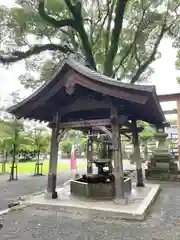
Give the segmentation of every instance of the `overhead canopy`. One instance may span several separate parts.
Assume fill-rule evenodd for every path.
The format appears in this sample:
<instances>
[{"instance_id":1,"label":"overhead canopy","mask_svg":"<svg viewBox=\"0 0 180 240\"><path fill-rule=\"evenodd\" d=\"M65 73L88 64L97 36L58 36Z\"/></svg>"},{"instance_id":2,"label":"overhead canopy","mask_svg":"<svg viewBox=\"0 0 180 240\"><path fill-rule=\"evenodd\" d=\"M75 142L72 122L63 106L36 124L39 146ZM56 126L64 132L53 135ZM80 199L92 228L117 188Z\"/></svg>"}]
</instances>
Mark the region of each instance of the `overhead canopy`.
<instances>
[{"instance_id":1,"label":"overhead canopy","mask_svg":"<svg viewBox=\"0 0 180 240\"><path fill-rule=\"evenodd\" d=\"M154 124L161 124L166 121L157 96L156 91L154 86L133 85L126 83L122 83L116 80L107 77L71 59L67 59L62 63L54 77L46 83L30 96L21 102L9 108L7 111L13 114L18 118L33 119L47 122L51 122L55 114L59 112L62 122L109 118L111 115L110 110L112 106L116 107L121 115L128 116L129 120L135 119L145 121Z\"/></svg>"}]
</instances>

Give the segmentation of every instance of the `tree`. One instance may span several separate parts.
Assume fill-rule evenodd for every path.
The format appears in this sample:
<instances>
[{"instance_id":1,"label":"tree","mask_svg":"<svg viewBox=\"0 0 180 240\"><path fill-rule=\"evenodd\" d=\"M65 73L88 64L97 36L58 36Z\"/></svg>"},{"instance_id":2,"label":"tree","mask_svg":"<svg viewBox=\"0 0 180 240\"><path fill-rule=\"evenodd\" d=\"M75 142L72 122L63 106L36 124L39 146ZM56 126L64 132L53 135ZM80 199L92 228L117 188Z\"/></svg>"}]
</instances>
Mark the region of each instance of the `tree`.
<instances>
[{"instance_id":1,"label":"tree","mask_svg":"<svg viewBox=\"0 0 180 240\"><path fill-rule=\"evenodd\" d=\"M10 120L2 121L1 124L2 128L1 137L1 146L0 146L2 151L5 156L6 161L5 162L7 161L7 155L10 154L11 154L12 158L12 162L10 175L9 180L14 180L14 172L16 161L22 146L28 143L27 140L28 140L25 135L23 131L23 125L21 121L16 119L12 119ZM5 164L4 167L5 169Z\"/></svg>"},{"instance_id":2,"label":"tree","mask_svg":"<svg viewBox=\"0 0 180 240\"><path fill-rule=\"evenodd\" d=\"M80 144L81 148L81 152L86 152L87 146L87 137L85 136L84 135L81 139L81 146Z\"/></svg>"},{"instance_id":3,"label":"tree","mask_svg":"<svg viewBox=\"0 0 180 240\"><path fill-rule=\"evenodd\" d=\"M80 155L86 151L87 138L83 133L83 132L75 130L68 130L64 135L62 141L63 143L65 140L65 147L62 142L63 147L62 145L61 149L64 153L69 154L71 150L72 145L74 145L75 146L77 155L80 154ZM69 148L68 146L69 144Z\"/></svg>"},{"instance_id":4,"label":"tree","mask_svg":"<svg viewBox=\"0 0 180 240\"><path fill-rule=\"evenodd\" d=\"M63 140L60 145L60 147L61 151L69 156L70 156L71 151L73 143L71 140L67 139L68 140Z\"/></svg>"},{"instance_id":5,"label":"tree","mask_svg":"<svg viewBox=\"0 0 180 240\"><path fill-rule=\"evenodd\" d=\"M6 165L8 156L11 150L10 138L8 134L9 125L8 127L6 123L6 121L5 123L2 119L0 122L0 150L2 157L2 172L5 173L6 171Z\"/></svg>"},{"instance_id":6,"label":"tree","mask_svg":"<svg viewBox=\"0 0 180 240\"><path fill-rule=\"evenodd\" d=\"M132 83L146 79L154 70L149 65L159 57L158 47L162 39L168 35L175 36L178 22L179 0L169 0L165 2L162 0L108 0L104 1L94 0L81 0L76 1L70 0L30 0L32 1L19 0L18 2L20 7L9 9L1 8L1 20L2 26L1 37L5 47L1 50L0 62L4 64L9 64L26 58L26 66L28 73L20 77L21 82L28 88L36 88L45 80L48 72L48 78L52 76L63 58L70 54L75 53L85 59L87 65L91 68L99 71L110 77L113 77L121 81L125 79ZM35 71L40 71L40 76L36 77L31 73ZM50 54L43 54L46 50ZM35 44L32 43L34 39Z\"/></svg>"},{"instance_id":7,"label":"tree","mask_svg":"<svg viewBox=\"0 0 180 240\"><path fill-rule=\"evenodd\" d=\"M9 140L11 145L12 158L12 162L10 175L9 180L14 180L14 173L16 161L16 158L20 149L20 145L23 143L24 145L24 139L22 134L23 130L23 126L21 122L19 120L15 119L11 122L9 124L11 128L10 129L10 136Z\"/></svg>"},{"instance_id":8,"label":"tree","mask_svg":"<svg viewBox=\"0 0 180 240\"><path fill-rule=\"evenodd\" d=\"M178 18L178 24L174 26L173 31L173 33L171 35L173 34L175 38L173 45L178 51L177 52L176 59L176 63L175 63L177 71L178 70L180 70L180 43L179 28L178 26L180 22L179 18L180 20L180 13L178 8L175 12L175 14ZM179 84L180 82L180 78L178 75L177 80Z\"/></svg>"},{"instance_id":9,"label":"tree","mask_svg":"<svg viewBox=\"0 0 180 240\"><path fill-rule=\"evenodd\" d=\"M149 124L144 122L140 122L138 125L142 127L144 127L144 129L139 135L144 147L144 158L147 162L148 158L148 141L152 139L155 133L155 129L152 128Z\"/></svg>"},{"instance_id":10,"label":"tree","mask_svg":"<svg viewBox=\"0 0 180 240\"><path fill-rule=\"evenodd\" d=\"M7 154L8 150L7 152L7 147L5 139L1 138L0 141L0 149L2 156L2 171L1 169L2 173L5 173L6 171L6 166L7 158Z\"/></svg>"},{"instance_id":11,"label":"tree","mask_svg":"<svg viewBox=\"0 0 180 240\"><path fill-rule=\"evenodd\" d=\"M50 141L50 136L46 133L45 129L41 128L35 128L34 134L33 134L32 138L33 142L32 142L34 149L34 150L36 153L37 159L36 163L37 167L36 175L41 175L39 165L40 167L40 154L45 153L47 153L49 151Z\"/></svg>"},{"instance_id":12,"label":"tree","mask_svg":"<svg viewBox=\"0 0 180 240\"><path fill-rule=\"evenodd\" d=\"M41 153L45 153L49 152L50 140L50 135L48 134L47 133L45 129L41 128L35 128L33 136L32 135L33 141L34 149L37 153L37 158L39 162L40 155Z\"/></svg>"},{"instance_id":13,"label":"tree","mask_svg":"<svg viewBox=\"0 0 180 240\"><path fill-rule=\"evenodd\" d=\"M180 50L177 52L177 56L175 57L177 57L176 64L176 69L180 71ZM177 77L177 82L180 83L180 77ZM180 44L179 47L180 48Z\"/></svg>"}]
</instances>

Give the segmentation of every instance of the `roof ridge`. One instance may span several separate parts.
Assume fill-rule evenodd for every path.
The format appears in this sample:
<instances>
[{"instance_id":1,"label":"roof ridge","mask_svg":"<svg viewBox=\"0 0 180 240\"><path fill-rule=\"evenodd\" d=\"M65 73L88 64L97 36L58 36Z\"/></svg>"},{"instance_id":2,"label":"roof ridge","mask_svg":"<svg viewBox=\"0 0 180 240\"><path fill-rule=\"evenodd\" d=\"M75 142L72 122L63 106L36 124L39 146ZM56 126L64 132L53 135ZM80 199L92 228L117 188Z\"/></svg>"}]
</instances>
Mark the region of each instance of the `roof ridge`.
<instances>
[{"instance_id":1,"label":"roof ridge","mask_svg":"<svg viewBox=\"0 0 180 240\"><path fill-rule=\"evenodd\" d=\"M68 58L66 62L69 66L73 68L74 70L87 77L92 78L97 81L106 83L107 84L112 84L113 82L113 85L121 87L131 88L135 90L146 91L151 92L154 90L155 86L153 85L147 85L133 84L121 82L115 79L116 78L111 78L98 71L96 71L90 68L75 61L74 59Z\"/></svg>"}]
</instances>

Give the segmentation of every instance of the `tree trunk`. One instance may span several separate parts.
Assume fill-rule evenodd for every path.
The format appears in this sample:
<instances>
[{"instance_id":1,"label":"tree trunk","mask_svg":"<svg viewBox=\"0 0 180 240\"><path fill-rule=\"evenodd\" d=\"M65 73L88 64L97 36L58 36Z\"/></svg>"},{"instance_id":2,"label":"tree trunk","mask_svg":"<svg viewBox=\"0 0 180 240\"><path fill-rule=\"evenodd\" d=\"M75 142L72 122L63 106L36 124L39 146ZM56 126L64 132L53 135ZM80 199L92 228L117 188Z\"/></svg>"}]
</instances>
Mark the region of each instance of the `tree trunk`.
<instances>
[{"instance_id":1,"label":"tree trunk","mask_svg":"<svg viewBox=\"0 0 180 240\"><path fill-rule=\"evenodd\" d=\"M38 151L37 156L37 175L41 174L40 173L39 169L40 170L39 168L40 158L40 151Z\"/></svg>"},{"instance_id":2,"label":"tree trunk","mask_svg":"<svg viewBox=\"0 0 180 240\"><path fill-rule=\"evenodd\" d=\"M2 173L5 173L6 171L6 158L7 160L6 156L6 152L4 150L3 152L2 156L3 155L2 168Z\"/></svg>"},{"instance_id":3,"label":"tree trunk","mask_svg":"<svg viewBox=\"0 0 180 240\"><path fill-rule=\"evenodd\" d=\"M13 144L13 154L12 158L13 156L11 169L10 176L9 180L12 181L10 180L14 180L14 169L16 158L16 144Z\"/></svg>"}]
</instances>

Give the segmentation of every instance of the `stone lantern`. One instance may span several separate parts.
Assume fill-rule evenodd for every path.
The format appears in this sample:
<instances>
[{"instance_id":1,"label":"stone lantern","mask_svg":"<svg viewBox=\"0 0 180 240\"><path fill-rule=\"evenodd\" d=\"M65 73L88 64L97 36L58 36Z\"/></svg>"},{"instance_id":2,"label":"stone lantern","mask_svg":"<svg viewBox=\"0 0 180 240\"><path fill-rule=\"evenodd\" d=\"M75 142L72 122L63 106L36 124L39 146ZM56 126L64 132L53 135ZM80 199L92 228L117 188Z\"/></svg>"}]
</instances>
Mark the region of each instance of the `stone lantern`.
<instances>
[{"instance_id":1,"label":"stone lantern","mask_svg":"<svg viewBox=\"0 0 180 240\"><path fill-rule=\"evenodd\" d=\"M171 154L169 151L166 141L166 139L168 135L169 134L165 133L163 126L162 128L157 128L154 136L158 143L157 147L153 153L150 159L150 163L148 165L148 169L146 169L146 178L149 179L155 179L168 180L172 180L173 176L178 170L177 164L174 162Z\"/></svg>"}]
</instances>

